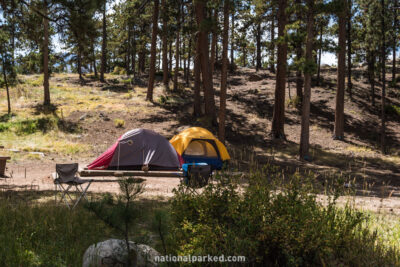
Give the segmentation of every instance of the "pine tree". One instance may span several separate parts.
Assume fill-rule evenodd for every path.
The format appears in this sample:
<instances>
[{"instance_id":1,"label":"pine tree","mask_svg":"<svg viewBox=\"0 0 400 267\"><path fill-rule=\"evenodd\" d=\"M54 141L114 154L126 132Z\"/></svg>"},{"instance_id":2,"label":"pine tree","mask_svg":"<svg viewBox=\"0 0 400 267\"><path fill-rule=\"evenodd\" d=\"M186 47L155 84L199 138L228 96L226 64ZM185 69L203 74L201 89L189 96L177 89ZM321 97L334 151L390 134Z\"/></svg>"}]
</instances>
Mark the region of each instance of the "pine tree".
<instances>
[{"instance_id":1,"label":"pine tree","mask_svg":"<svg viewBox=\"0 0 400 267\"><path fill-rule=\"evenodd\" d=\"M286 76L287 54L287 44L285 38L285 29L287 21L286 9L287 7L287 0L280 0L278 8L278 50L276 82L275 91L275 96L273 116L272 123L272 136L275 138L286 139L284 129L285 107Z\"/></svg>"},{"instance_id":2,"label":"pine tree","mask_svg":"<svg viewBox=\"0 0 400 267\"><path fill-rule=\"evenodd\" d=\"M146 99L152 102L153 100L153 92L155 75L156 53L157 40L158 22L159 2L159 0L154 0L154 1L153 22L151 48L151 59L150 64L149 79L148 84L147 95Z\"/></svg>"}]
</instances>

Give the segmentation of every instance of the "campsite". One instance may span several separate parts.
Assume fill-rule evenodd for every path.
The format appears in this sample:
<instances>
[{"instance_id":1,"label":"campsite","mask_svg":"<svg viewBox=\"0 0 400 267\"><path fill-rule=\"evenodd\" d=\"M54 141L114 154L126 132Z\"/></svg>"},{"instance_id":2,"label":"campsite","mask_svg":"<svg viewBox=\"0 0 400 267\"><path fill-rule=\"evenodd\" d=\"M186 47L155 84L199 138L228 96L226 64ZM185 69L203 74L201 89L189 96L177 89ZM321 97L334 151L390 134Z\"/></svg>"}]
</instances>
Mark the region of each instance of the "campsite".
<instances>
[{"instance_id":1,"label":"campsite","mask_svg":"<svg viewBox=\"0 0 400 267\"><path fill-rule=\"evenodd\" d=\"M221 0L188 1L174 0L1 0L0 6L0 266L342 266L400 266L400 60L400 4L398 0L315 0L243 1Z\"/></svg>"}]
</instances>

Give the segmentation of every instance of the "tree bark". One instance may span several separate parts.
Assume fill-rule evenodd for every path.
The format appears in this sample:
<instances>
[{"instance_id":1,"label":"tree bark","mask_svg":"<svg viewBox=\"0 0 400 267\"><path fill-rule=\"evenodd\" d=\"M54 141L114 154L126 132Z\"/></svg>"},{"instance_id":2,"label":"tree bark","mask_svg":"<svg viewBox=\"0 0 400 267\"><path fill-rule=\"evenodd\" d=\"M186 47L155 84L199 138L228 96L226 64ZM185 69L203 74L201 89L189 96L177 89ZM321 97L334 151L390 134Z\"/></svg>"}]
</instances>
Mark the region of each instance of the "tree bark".
<instances>
[{"instance_id":1,"label":"tree bark","mask_svg":"<svg viewBox=\"0 0 400 267\"><path fill-rule=\"evenodd\" d=\"M188 68L187 72L186 81L186 86L189 86L190 67L191 61L192 44L192 40L191 35L189 35L189 39L188 52L188 64L187 68ZM190 22L190 26L191 28L191 24Z\"/></svg>"},{"instance_id":2,"label":"tree bark","mask_svg":"<svg viewBox=\"0 0 400 267\"><path fill-rule=\"evenodd\" d=\"M132 61L131 59L132 65L132 74L135 75L136 73L136 50L137 52L136 44L135 29L133 29L132 44Z\"/></svg>"},{"instance_id":3,"label":"tree bark","mask_svg":"<svg viewBox=\"0 0 400 267\"><path fill-rule=\"evenodd\" d=\"M229 28L229 11L230 5L229 0L224 0L224 24L223 33L222 56L222 60L221 79L220 98L219 121L219 133L218 131L219 140L223 143L225 143L225 127L226 113L227 83L228 61L228 50Z\"/></svg>"},{"instance_id":4,"label":"tree bark","mask_svg":"<svg viewBox=\"0 0 400 267\"><path fill-rule=\"evenodd\" d=\"M271 133L274 138L285 139L284 125L285 111L285 100L286 78L287 52L287 45L286 41L278 42L278 53L277 72L276 76L275 97L273 116L272 125L272 129ZM286 11L287 5L287 0L280 0L278 10L278 32L279 38L284 39L285 33L285 29L287 21Z\"/></svg>"},{"instance_id":5,"label":"tree bark","mask_svg":"<svg viewBox=\"0 0 400 267\"><path fill-rule=\"evenodd\" d=\"M304 91L302 105L301 131L300 144L300 160L310 160L309 149L309 138L310 116L310 111L311 89L311 74L308 67L308 71L304 73ZM307 29L306 52L306 64L311 64L313 61L313 50L314 32L313 34L314 26L314 0L307 0L308 11L307 18Z\"/></svg>"},{"instance_id":6,"label":"tree bark","mask_svg":"<svg viewBox=\"0 0 400 267\"><path fill-rule=\"evenodd\" d=\"M101 82L105 82L104 75L104 74L106 71L107 55L106 57L107 51L107 34L106 11L106 2L105 0L103 9L102 28L102 54L101 61L100 80Z\"/></svg>"},{"instance_id":7,"label":"tree bark","mask_svg":"<svg viewBox=\"0 0 400 267\"><path fill-rule=\"evenodd\" d=\"M339 49L338 56L337 79L337 91L336 98L335 121L334 132L333 139L344 140L344 101L345 79L345 69L346 65L345 61L346 55L346 7L345 0L342 0L343 4L343 10L338 14L339 18L338 17L339 23Z\"/></svg>"},{"instance_id":8,"label":"tree bark","mask_svg":"<svg viewBox=\"0 0 400 267\"><path fill-rule=\"evenodd\" d=\"M130 63L131 45L130 38L131 40L131 33L130 26L128 23L127 28L128 36L127 40L127 44L126 61L126 71L128 75L131 73Z\"/></svg>"},{"instance_id":9,"label":"tree bark","mask_svg":"<svg viewBox=\"0 0 400 267\"><path fill-rule=\"evenodd\" d=\"M51 102L50 101L49 77L49 26L49 22L47 18L48 17L43 17L43 28L44 32L43 45L43 77L44 99L44 103L43 101L44 106L49 106ZM43 2L44 8L44 12L45 16L47 16L48 10L48 5L46 0Z\"/></svg>"},{"instance_id":10,"label":"tree bark","mask_svg":"<svg viewBox=\"0 0 400 267\"><path fill-rule=\"evenodd\" d=\"M348 93L350 98L352 98L352 85L351 76L352 70L351 53L352 55L351 47L352 43L351 36L351 21L352 15L351 11L352 5L352 0L348 0L348 8L347 13L348 11L347 22L347 73L348 77L347 82L347 87Z\"/></svg>"},{"instance_id":11,"label":"tree bark","mask_svg":"<svg viewBox=\"0 0 400 267\"><path fill-rule=\"evenodd\" d=\"M10 96L8 83L6 71L6 67L5 56L3 52L2 58L3 68L2 66L3 73L3 77L6 89L7 99L8 114L11 114L11 107Z\"/></svg>"},{"instance_id":12,"label":"tree bark","mask_svg":"<svg viewBox=\"0 0 400 267\"><path fill-rule=\"evenodd\" d=\"M216 29L218 26L218 10L216 9L214 9L213 17L213 21L215 24L212 31L211 51L211 58L210 62L211 66L211 71L212 75L214 73L215 61L215 55L217 39L217 33Z\"/></svg>"},{"instance_id":13,"label":"tree bark","mask_svg":"<svg viewBox=\"0 0 400 267\"><path fill-rule=\"evenodd\" d=\"M323 42L323 27L321 23L320 32L320 45L318 58L318 62L317 79L317 85L320 85L320 79L321 63L322 54Z\"/></svg>"},{"instance_id":14,"label":"tree bark","mask_svg":"<svg viewBox=\"0 0 400 267\"><path fill-rule=\"evenodd\" d=\"M200 94L201 80L201 76L200 78L201 73L200 50L200 43L198 39L198 35L197 33L196 40L196 51L194 59L194 114L197 118L198 117L202 115L201 104Z\"/></svg>"},{"instance_id":15,"label":"tree bark","mask_svg":"<svg viewBox=\"0 0 400 267\"><path fill-rule=\"evenodd\" d=\"M92 65L93 63L94 74L97 79L98 76L96 62L96 58L94 45L93 44L92 51L93 61Z\"/></svg>"},{"instance_id":16,"label":"tree bark","mask_svg":"<svg viewBox=\"0 0 400 267\"><path fill-rule=\"evenodd\" d=\"M382 40L381 47L381 58L382 82L381 103L381 152L382 154L386 154L386 143L385 145L386 125L385 111L386 101L386 72L385 61L386 57L385 36L386 31L385 20L385 1L381 0L381 36Z\"/></svg>"},{"instance_id":17,"label":"tree bark","mask_svg":"<svg viewBox=\"0 0 400 267\"><path fill-rule=\"evenodd\" d=\"M392 81L393 85L395 85L396 79L396 55L397 43L398 41L396 33L396 29L398 29L398 8L399 8L398 4L398 0L394 0L394 7L396 8L393 8L394 14L393 31L394 30L393 40L392 55Z\"/></svg>"},{"instance_id":18,"label":"tree bark","mask_svg":"<svg viewBox=\"0 0 400 267\"><path fill-rule=\"evenodd\" d=\"M198 28L198 39L199 45L198 45L200 57L202 78L204 91L205 115L211 120L213 124L216 124L215 103L214 95L213 80L210 65L209 55L208 34L204 28L204 23L206 19L205 3L201 1L195 1L195 10Z\"/></svg>"},{"instance_id":19,"label":"tree bark","mask_svg":"<svg viewBox=\"0 0 400 267\"><path fill-rule=\"evenodd\" d=\"M181 9L179 5L178 12L177 19L178 20L176 37L175 48L175 67L173 83L173 89L176 90L178 89L178 79L179 67L179 63L180 59L179 55L180 37L180 35ZM181 0L180 2L179 0L179 4L180 6L182 4Z\"/></svg>"},{"instance_id":20,"label":"tree bark","mask_svg":"<svg viewBox=\"0 0 400 267\"><path fill-rule=\"evenodd\" d=\"M261 61L261 38L262 34L261 27L261 23L259 20L257 23L256 46L256 71L260 70L262 66Z\"/></svg>"},{"instance_id":21,"label":"tree bark","mask_svg":"<svg viewBox=\"0 0 400 267\"><path fill-rule=\"evenodd\" d=\"M301 102L303 98L303 83L304 83L301 70L300 71L300 67L296 72L296 94L298 98L299 98ZM302 57L303 57L303 52L302 41L297 40L296 43L296 58L298 62L300 62ZM301 11L296 11L296 16L297 20L301 22L303 20L302 16ZM295 0L296 5L301 5L301 1L299 0ZM300 31L303 29L297 29L297 35L300 35Z\"/></svg>"},{"instance_id":22,"label":"tree bark","mask_svg":"<svg viewBox=\"0 0 400 267\"><path fill-rule=\"evenodd\" d=\"M369 82L371 86L371 101L373 107L375 104L375 58L376 58L374 53L370 51L367 51L367 60L368 68L367 66L368 78Z\"/></svg>"},{"instance_id":23,"label":"tree bark","mask_svg":"<svg viewBox=\"0 0 400 267\"><path fill-rule=\"evenodd\" d=\"M156 57L157 40L158 22L159 4L159 0L154 0L153 20L152 31L151 52L150 66L149 73L149 77L147 93L146 99L151 102L153 101L153 92L154 86Z\"/></svg>"},{"instance_id":24,"label":"tree bark","mask_svg":"<svg viewBox=\"0 0 400 267\"><path fill-rule=\"evenodd\" d=\"M271 56L270 65L270 71L273 73L275 73L275 39L274 41L275 33L275 15L274 8L272 8L272 16L270 32L270 52Z\"/></svg>"},{"instance_id":25,"label":"tree bark","mask_svg":"<svg viewBox=\"0 0 400 267\"><path fill-rule=\"evenodd\" d=\"M230 59L230 72L233 72L234 70L234 35L235 17L235 11L233 11L231 15L231 24L232 22L231 31L231 37L230 35L231 42Z\"/></svg>"},{"instance_id":26,"label":"tree bark","mask_svg":"<svg viewBox=\"0 0 400 267\"><path fill-rule=\"evenodd\" d=\"M77 62L77 69L79 76L79 78L81 82L83 81L82 72L82 57L81 52L82 54L81 50L82 50L80 46L81 45L78 45L78 49Z\"/></svg>"}]
</instances>

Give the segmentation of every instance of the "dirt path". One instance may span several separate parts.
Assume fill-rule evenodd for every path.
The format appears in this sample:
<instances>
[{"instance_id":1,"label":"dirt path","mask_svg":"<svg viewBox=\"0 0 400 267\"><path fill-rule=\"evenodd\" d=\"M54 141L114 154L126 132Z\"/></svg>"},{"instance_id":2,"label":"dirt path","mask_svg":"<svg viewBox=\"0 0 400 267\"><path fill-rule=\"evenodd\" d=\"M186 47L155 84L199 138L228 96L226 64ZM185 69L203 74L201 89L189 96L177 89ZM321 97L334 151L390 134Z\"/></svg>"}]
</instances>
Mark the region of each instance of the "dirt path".
<instances>
[{"instance_id":1,"label":"dirt path","mask_svg":"<svg viewBox=\"0 0 400 267\"><path fill-rule=\"evenodd\" d=\"M50 174L54 171L55 162L28 162L23 164L17 164L13 163L9 164L7 173L11 178L0 178L0 189L4 191L12 190L39 191L50 191L54 190L54 185ZM354 205L358 208L384 214L388 214L400 216L400 197L394 196L393 192L387 194L387 188L383 188L385 197L370 196L367 191L364 196L348 197L340 197L338 201L339 205L343 205L347 203ZM173 189L177 187L180 182L180 178L153 178L145 177L145 192L141 197L148 199L154 199L162 201L166 201L173 196ZM119 187L117 182L101 182L104 178L108 180L113 178L107 177L96 177L95 179L100 182L96 182L92 184L89 191L95 193L119 193ZM319 199L323 203L327 197L320 194ZM81 161L80 166L84 166L87 164Z\"/></svg>"}]
</instances>

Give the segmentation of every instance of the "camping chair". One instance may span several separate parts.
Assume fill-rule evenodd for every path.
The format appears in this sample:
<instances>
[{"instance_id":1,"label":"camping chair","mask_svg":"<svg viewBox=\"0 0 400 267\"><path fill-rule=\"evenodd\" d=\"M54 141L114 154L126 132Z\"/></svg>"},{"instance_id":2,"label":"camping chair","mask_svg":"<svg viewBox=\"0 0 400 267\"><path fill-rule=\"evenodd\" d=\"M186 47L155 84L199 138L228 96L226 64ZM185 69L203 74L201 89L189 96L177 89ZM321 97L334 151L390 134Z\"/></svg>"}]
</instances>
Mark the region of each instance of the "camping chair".
<instances>
[{"instance_id":1,"label":"camping chair","mask_svg":"<svg viewBox=\"0 0 400 267\"><path fill-rule=\"evenodd\" d=\"M58 193L58 191L62 192L62 198L68 207L74 209L75 207L83 197L87 200L86 193L91 184L93 180L83 180L76 176L78 170L78 166L77 162L72 164L56 164L56 176L54 180L55 188ZM78 198L74 201L69 193L71 193L70 189L75 187L76 191L80 193ZM87 183L87 186L85 188L81 185ZM69 198L70 202L68 201L67 197Z\"/></svg>"}]
</instances>

